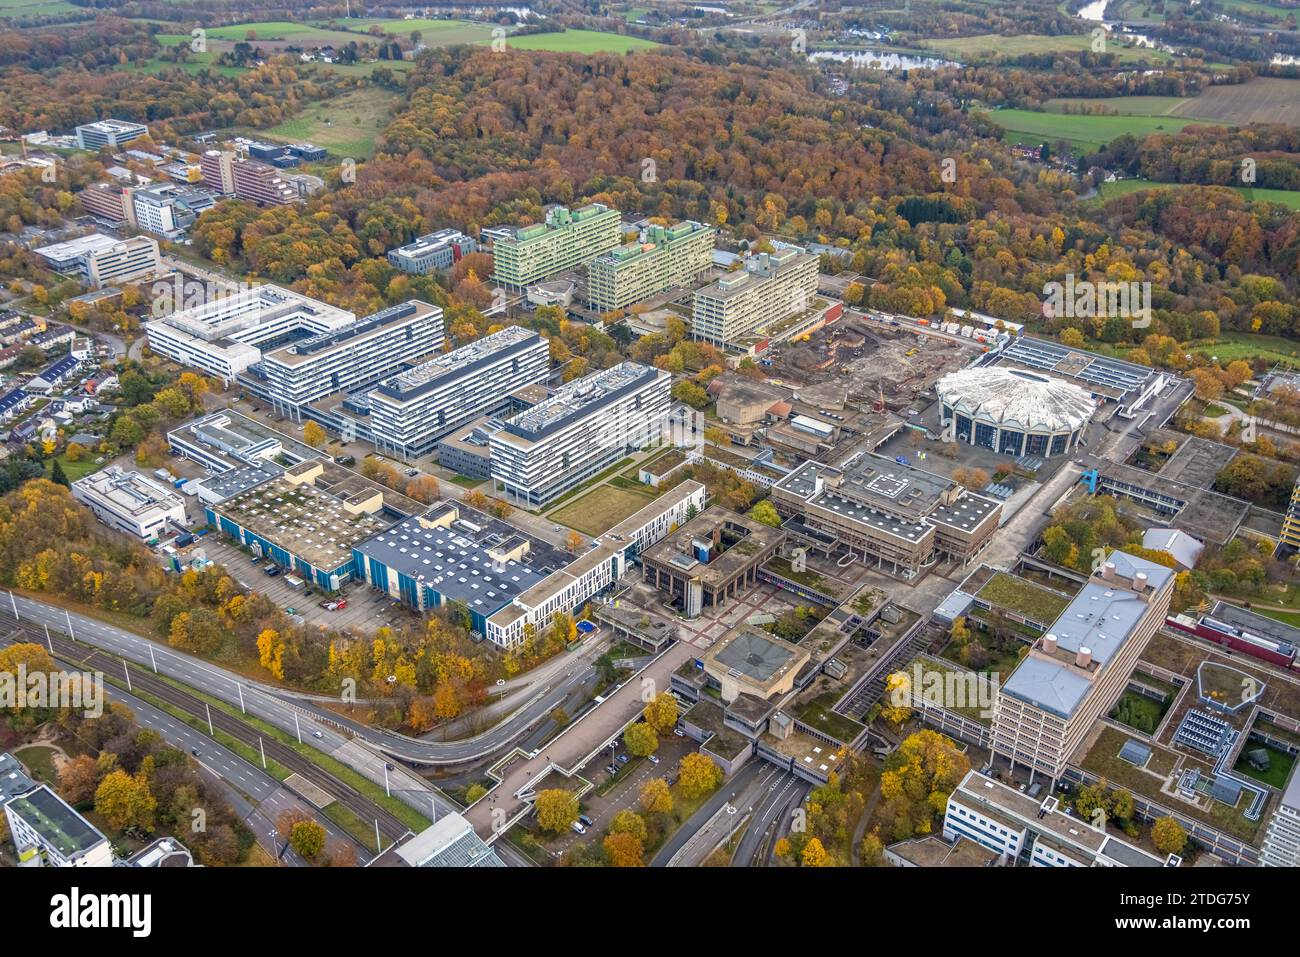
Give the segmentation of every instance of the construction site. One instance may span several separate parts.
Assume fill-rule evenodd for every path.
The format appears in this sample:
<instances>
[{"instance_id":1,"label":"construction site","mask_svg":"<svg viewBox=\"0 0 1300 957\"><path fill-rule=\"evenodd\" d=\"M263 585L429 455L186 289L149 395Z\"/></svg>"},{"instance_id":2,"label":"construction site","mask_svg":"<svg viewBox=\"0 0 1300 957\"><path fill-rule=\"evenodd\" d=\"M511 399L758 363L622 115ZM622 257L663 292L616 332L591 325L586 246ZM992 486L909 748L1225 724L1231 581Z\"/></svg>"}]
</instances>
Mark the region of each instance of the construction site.
<instances>
[{"instance_id":1,"label":"construction site","mask_svg":"<svg viewBox=\"0 0 1300 957\"><path fill-rule=\"evenodd\" d=\"M885 408L901 413L914 406L940 376L964 367L984 346L906 329L896 324L849 314L845 319L774 349L763 358L772 360L768 375L796 389L838 382L846 390L848 405L876 405L883 395Z\"/></svg>"}]
</instances>

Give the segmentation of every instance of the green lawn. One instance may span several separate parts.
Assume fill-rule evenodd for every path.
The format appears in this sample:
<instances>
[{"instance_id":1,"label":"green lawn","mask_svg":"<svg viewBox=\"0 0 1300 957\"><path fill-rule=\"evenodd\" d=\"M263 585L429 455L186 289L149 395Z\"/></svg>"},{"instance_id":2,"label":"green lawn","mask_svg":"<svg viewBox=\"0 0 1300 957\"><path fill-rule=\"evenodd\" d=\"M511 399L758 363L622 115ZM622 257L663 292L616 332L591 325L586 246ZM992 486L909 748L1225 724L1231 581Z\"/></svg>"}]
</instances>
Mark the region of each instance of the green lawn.
<instances>
[{"instance_id":1,"label":"green lawn","mask_svg":"<svg viewBox=\"0 0 1300 957\"><path fill-rule=\"evenodd\" d=\"M1202 414L1208 418L1219 418L1229 414L1229 410L1219 405L1211 403L1206 406Z\"/></svg>"},{"instance_id":2,"label":"green lawn","mask_svg":"<svg viewBox=\"0 0 1300 957\"><path fill-rule=\"evenodd\" d=\"M1259 188L1240 186L1225 187L1233 190L1249 201L1280 203L1293 210L1300 210L1300 191ZM1134 179L1101 184L1100 191L1104 201L1115 197L1150 189L1184 188L1194 184L1162 183Z\"/></svg>"},{"instance_id":3,"label":"green lawn","mask_svg":"<svg viewBox=\"0 0 1300 957\"><path fill-rule=\"evenodd\" d=\"M58 782L54 764L55 749L40 745L33 745L15 750L14 755L23 765L32 777L39 782L54 784Z\"/></svg>"},{"instance_id":4,"label":"green lawn","mask_svg":"<svg viewBox=\"0 0 1300 957\"><path fill-rule=\"evenodd\" d=\"M360 34L356 39L364 38L371 26L377 26L385 32L404 39L409 39L411 33L418 30L421 42L431 47L482 42L491 38L494 24L461 20L427 19L380 19L366 18L347 21L348 28ZM328 29L328 24L323 22L317 25Z\"/></svg>"},{"instance_id":5,"label":"green lawn","mask_svg":"<svg viewBox=\"0 0 1300 957\"><path fill-rule=\"evenodd\" d=\"M69 481L75 481L102 468L107 463L103 462L96 464L94 460L99 455L88 453L79 461L74 463L69 461L65 454L56 457Z\"/></svg>"},{"instance_id":6,"label":"green lawn","mask_svg":"<svg viewBox=\"0 0 1300 957\"><path fill-rule=\"evenodd\" d=\"M570 29L559 33L536 34L509 38L507 44L509 48L534 51L574 52L588 54L605 52L621 53L657 47L661 45L653 41L631 36L594 31Z\"/></svg>"},{"instance_id":7,"label":"green lawn","mask_svg":"<svg viewBox=\"0 0 1300 957\"><path fill-rule=\"evenodd\" d=\"M1295 756L1273 747L1249 740L1242 750L1240 757L1233 770L1280 790L1284 789L1291 770L1296 760ZM1257 749L1263 749L1269 756L1269 768L1263 771L1257 770L1248 759L1248 753Z\"/></svg>"},{"instance_id":8,"label":"green lawn","mask_svg":"<svg viewBox=\"0 0 1300 957\"><path fill-rule=\"evenodd\" d=\"M1130 690L1126 689L1110 713L1110 717L1139 731L1149 734L1153 733L1163 716L1171 699L1167 698L1162 702Z\"/></svg>"},{"instance_id":9,"label":"green lawn","mask_svg":"<svg viewBox=\"0 0 1300 957\"><path fill-rule=\"evenodd\" d=\"M646 486L647 492L635 491L606 484L596 488L548 515L548 519L594 537L603 533L654 500L655 494Z\"/></svg>"},{"instance_id":10,"label":"green lawn","mask_svg":"<svg viewBox=\"0 0 1300 957\"><path fill-rule=\"evenodd\" d=\"M1223 366L1236 359L1264 358L1271 362L1283 361L1294 365L1300 364L1300 341L1277 336L1237 332L1223 332L1217 339L1194 342L1185 346L1187 352L1217 357Z\"/></svg>"},{"instance_id":11,"label":"green lawn","mask_svg":"<svg viewBox=\"0 0 1300 957\"><path fill-rule=\"evenodd\" d=\"M1077 109L1081 107L1096 108L1100 107L1108 113L1112 112L1119 115L1152 117L1172 115L1174 110L1188 102L1190 98L1171 96L1130 96L1088 99L1084 98L1055 98L1043 102L1043 110L1055 113L1063 113L1070 108Z\"/></svg>"},{"instance_id":12,"label":"green lawn","mask_svg":"<svg viewBox=\"0 0 1300 957\"><path fill-rule=\"evenodd\" d=\"M1028 139L1051 143L1062 139L1070 141L1079 151L1093 151L1127 132L1140 138L1155 132L1176 132L1198 121L1169 117L1072 115L1017 109L999 109L984 114L993 122L1008 131L1007 140L1012 141Z\"/></svg>"},{"instance_id":13,"label":"green lawn","mask_svg":"<svg viewBox=\"0 0 1300 957\"><path fill-rule=\"evenodd\" d=\"M998 572L977 593L979 598L993 605L1007 609L1048 625L1059 617L1069 603L1069 599L1033 583L1005 572Z\"/></svg>"},{"instance_id":14,"label":"green lawn","mask_svg":"<svg viewBox=\"0 0 1300 957\"><path fill-rule=\"evenodd\" d=\"M292 142L307 141L324 148L337 157L365 158L374 153L374 139L389 122L389 108L398 95L392 91L368 85L310 105L298 115L280 124L255 132L259 137L275 141Z\"/></svg>"}]
</instances>

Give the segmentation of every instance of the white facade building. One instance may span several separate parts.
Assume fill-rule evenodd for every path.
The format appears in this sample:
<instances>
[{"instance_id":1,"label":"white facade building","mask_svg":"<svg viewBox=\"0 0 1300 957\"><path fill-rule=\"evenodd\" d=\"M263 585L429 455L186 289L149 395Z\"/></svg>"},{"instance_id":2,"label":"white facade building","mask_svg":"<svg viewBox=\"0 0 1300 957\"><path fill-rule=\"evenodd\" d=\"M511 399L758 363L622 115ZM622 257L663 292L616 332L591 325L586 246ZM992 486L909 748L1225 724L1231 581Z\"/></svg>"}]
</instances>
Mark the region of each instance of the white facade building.
<instances>
[{"instance_id":1,"label":"white facade building","mask_svg":"<svg viewBox=\"0 0 1300 957\"><path fill-rule=\"evenodd\" d=\"M291 337L306 338L337 331L356 322L352 313L280 287L267 284L234 293L145 324L150 346L155 351L176 361L229 381L262 358L261 344L278 347Z\"/></svg>"},{"instance_id":2,"label":"white facade building","mask_svg":"<svg viewBox=\"0 0 1300 957\"><path fill-rule=\"evenodd\" d=\"M105 147L117 149L132 141L148 135L148 128L142 124L108 118L103 120L75 127L78 146L82 149L96 151Z\"/></svg>"},{"instance_id":3,"label":"white facade building","mask_svg":"<svg viewBox=\"0 0 1300 957\"><path fill-rule=\"evenodd\" d=\"M155 275L161 271L159 249L156 241L148 237L136 236L121 240L99 233L93 233L76 239L35 249L56 271L77 276L81 280L97 288L115 283L129 282Z\"/></svg>"},{"instance_id":4,"label":"white facade building","mask_svg":"<svg viewBox=\"0 0 1300 957\"><path fill-rule=\"evenodd\" d=\"M1292 773L1290 780L1269 822L1261 853L1262 866L1293 867L1300 866L1300 773Z\"/></svg>"},{"instance_id":5,"label":"white facade building","mask_svg":"<svg viewBox=\"0 0 1300 957\"><path fill-rule=\"evenodd\" d=\"M1005 863L1042 867L1158 867L1176 864L1177 858L1166 861L1060 810L1054 797L1034 798L972 769L949 797L943 824L943 837L950 841L966 838L1002 856Z\"/></svg>"},{"instance_id":6,"label":"white facade building","mask_svg":"<svg viewBox=\"0 0 1300 957\"><path fill-rule=\"evenodd\" d=\"M612 464L629 451L660 442L669 416L671 376L668 372L632 362L626 362L567 383L546 400L506 421L504 428L490 437L493 486L530 507L545 504Z\"/></svg>"},{"instance_id":7,"label":"white facade building","mask_svg":"<svg viewBox=\"0 0 1300 957\"><path fill-rule=\"evenodd\" d=\"M165 530L168 520L183 526L185 519L185 508L181 496L170 489L138 473L126 471L117 466L111 466L72 483L71 490L74 498L91 509L99 520L110 527L143 540L155 537Z\"/></svg>"},{"instance_id":8,"label":"white facade building","mask_svg":"<svg viewBox=\"0 0 1300 957\"><path fill-rule=\"evenodd\" d=\"M354 391L375 383L404 363L417 360L442 348L444 337L442 309L416 299L385 309L351 323L264 353L259 366L268 400L296 421L301 419L301 406L333 393Z\"/></svg>"},{"instance_id":9,"label":"white facade building","mask_svg":"<svg viewBox=\"0 0 1300 957\"><path fill-rule=\"evenodd\" d=\"M109 867L113 865L112 851L108 839L45 784L34 790L5 802L4 810L14 846L20 859L25 862L41 854L47 866L66 867Z\"/></svg>"},{"instance_id":10,"label":"white facade building","mask_svg":"<svg viewBox=\"0 0 1300 957\"><path fill-rule=\"evenodd\" d=\"M368 394L372 436L377 448L404 457L417 457L430 453L439 439L476 418L505 407L509 394L522 387L545 382L549 369L549 344L540 335L517 326L512 326L384 380Z\"/></svg>"}]
</instances>

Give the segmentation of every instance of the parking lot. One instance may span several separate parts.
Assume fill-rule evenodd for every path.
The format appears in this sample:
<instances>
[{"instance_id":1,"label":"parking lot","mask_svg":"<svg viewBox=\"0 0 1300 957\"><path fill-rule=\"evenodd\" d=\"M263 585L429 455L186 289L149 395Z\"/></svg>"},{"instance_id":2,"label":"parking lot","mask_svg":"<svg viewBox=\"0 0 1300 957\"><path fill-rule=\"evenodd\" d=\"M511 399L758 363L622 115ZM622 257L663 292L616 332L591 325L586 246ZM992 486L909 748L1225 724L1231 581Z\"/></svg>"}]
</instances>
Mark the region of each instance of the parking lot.
<instances>
[{"instance_id":1,"label":"parking lot","mask_svg":"<svg viewBox=\"0 0 1300 957\"><path fill-rule=\"evenodd\" d=\"M342 594L347 600L347 608L331 612L319 606L325 596L318 587L311 587L312 594L306 595L304 587L296 587L286 582L284 573L274 577L265 575L266 560L254 563L250 555L227 539L214 532L202 539L185 553L192 557L195 549L201 549L208 559L224 566L230 575L245 589L262 593L283 608L292 608L310 624L340 628L355 628L370 631L384 625L395 625L405 620L415 621L413 613L363 583L351 583L343 585Z\"/></svg>"}]
</instances>

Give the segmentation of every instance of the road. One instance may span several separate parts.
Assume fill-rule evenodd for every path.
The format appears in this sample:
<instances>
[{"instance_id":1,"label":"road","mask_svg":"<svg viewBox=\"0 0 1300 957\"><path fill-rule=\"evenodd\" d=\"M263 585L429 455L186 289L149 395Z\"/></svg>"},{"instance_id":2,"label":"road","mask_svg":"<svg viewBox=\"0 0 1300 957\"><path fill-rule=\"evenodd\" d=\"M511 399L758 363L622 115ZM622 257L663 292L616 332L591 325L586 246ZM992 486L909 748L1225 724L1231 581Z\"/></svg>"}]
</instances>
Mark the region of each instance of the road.
<instances>
[{"instance_id":1,"label":"road","mask_svg":"<svg viewBox=\"0 0 1300 957\"><path fill-rule=\"evenodd\" d=\"M544 746L536 756L518 759L506 767L502 781L464 813L484 840L494 840L510 824L528 810L529 806L519 795L553 769L567 775L575 774L593 754L602 748L643 710L643 689L649 689L651 693L668 689L672 672L699 652L689 642L678 642L629 679L603 702L570 723L559 736Z\"/></svg>"},{"instance_id":2,"label":"road","mask_svg":"<svg viewBox=\"0 0 1300 957\"><path fill-rule=\"evenodd\" d=\"M731 867L765 866L770 859L776 840L788 831L792 818L792 810L803 803L812 787L809 783L788 772L771 785L767 794L761 796L733 857Z\"/></svg>"},{"instance_id":3,"label":"road","mask_svg":"<svg viewBox=\"0 0 1300 957\"><path fill-rule=\"evenodd\" d=\"M53 631L70 632L77 641L111 653L104 670L121 675L127 660L143 667L130 672L134 682L138 673L158 682L149 672L156 667L158 674L240 709L244 713L264 721L348 765L381 786L387 777L395 783L391 794L425 816L458 810L457 806L417 775L397 766L390 766L380 754L330 725L312 720L312 714L249 683L246 679L122 629L22 596L0 596L0 613L10 617L16 607L25 624L34 622L43 639L43 624ZM321 773L296 751L266 737L267 757L271 759L273 748L284 757L283 766ZM164 682L159 682L168 693L181 694L202 706L202 702ZM218 708L212 711L214 724L222 724L217 715L231 718ZM364 820L372 820L375 814L360 814ZM56 650L59 646L57 633L53 637ZM256 736L250 743L257 746Z\"/></svg>"},{"instance_id":4,"label":"road","mask_svg":"<svg viewBox=\"0 0 1300 957\"><path fill-rule=\"evenodd\" d=\"M244 822L250 827L259 843L274 857L282 845L272 843L271 834L280 815L286 810L295 809L306 813L325 828L332 841L352 846L363 863L370 858L368 849L361 847L327 817L286 789L277 780L186 723L111 684L105 683L104 694L108 701L123 704L131 710L138 726L157 732L168 743L184 752L200 752L194 759L204 777L221 790ZM55 661L67 670L80 670L84 665L70 661L67 655L81 649L65 647L61 641L58 650L68 653L55 656ZM11 634L0 640L7 644L19 641L40 641L41 637L15 628ZM283 859L293 866L307 866L307 862L290 849Z\"/></svg>"}]
</instances>

